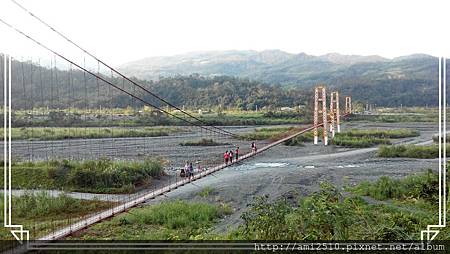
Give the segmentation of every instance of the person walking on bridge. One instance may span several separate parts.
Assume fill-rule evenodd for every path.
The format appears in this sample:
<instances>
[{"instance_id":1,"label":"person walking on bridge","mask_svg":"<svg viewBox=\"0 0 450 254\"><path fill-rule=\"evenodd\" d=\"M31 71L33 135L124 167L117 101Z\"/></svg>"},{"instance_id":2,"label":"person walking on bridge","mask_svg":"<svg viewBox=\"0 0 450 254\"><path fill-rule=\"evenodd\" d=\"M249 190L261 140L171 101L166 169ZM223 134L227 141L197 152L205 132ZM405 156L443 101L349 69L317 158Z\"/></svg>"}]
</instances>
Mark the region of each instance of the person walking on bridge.
<instances>
[{"instance_id":1,"label":"person walking on bridge","mask_svg":"<svg viewBox=\"0 0 450 254\"><path fill-rule=\"evenodd\" d=\"M189 179L190 181L192 177L193 179L194 174L194 170L192 162L190 162L189 167Z\"/></svg>"},{"instance_id":2,"label":"person walking on bridge","mask_svg":"<svg viewBox=\"0 0 450 254\"><path fill-rule=\"evenodd\" d=\"M252 142L251 147L253 153L255 153L257 150L255 142Z\"/></svg>"},{"instance_id":3,"label":"person walking on bridge","mask_svg":"<svg viewBox=\"0 0 450 254\"><path fill-rule=\"evenodd\" d=\"M181 175L184 177L188 177L189 175L189 163L187 160L184 167L184 173L183 171L181 172L185 174Z\"/></svg>"},{"instance_id":4,"label":"person walking on bridge","mask_svg":"<svg viewBox=\"0 0 450 254\"><path fill-rule=\"evenodd\" d=\"M239 147L236 147L235 154L235 156L236 162L239 158Z\"/></svg>"},{"instance_id":5,"label":"person walking on bridge","mask_svg":"<svg viewBox=\"0 0 450 254\"><path fill-rule=\"evenodd\" d=\"M229 157L230 163L233 163L233 157L234 157L232 149L229 151Z\"/></svg>"},{"instance_id":6,"label":"person walking on bridge","mask_svg":"<svg viewBox=\"0 0 450 254\"><path fill-rule=\"evenodd\" d=\"M228 150L224 153L223 157L224 155L224 161L226 166L228 163L229 155Z\"/></svg>"}]
</instances>

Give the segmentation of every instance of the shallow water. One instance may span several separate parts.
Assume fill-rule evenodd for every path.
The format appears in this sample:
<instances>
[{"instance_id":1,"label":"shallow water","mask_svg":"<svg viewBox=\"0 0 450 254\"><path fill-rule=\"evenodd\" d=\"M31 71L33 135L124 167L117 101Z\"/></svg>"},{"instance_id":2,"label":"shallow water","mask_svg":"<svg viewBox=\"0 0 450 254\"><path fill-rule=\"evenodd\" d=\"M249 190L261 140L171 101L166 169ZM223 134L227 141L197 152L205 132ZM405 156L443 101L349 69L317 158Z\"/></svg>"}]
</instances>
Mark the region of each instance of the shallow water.
<instances>
[{"instance_id":1,"label":"shallow water","mask_svg":"<svg viewBox=\"0 0 450 254\"><path fill-rule=\"evenodd\" d=\"M261 168L280 168L285 167L289 165L288 163L282 163L276 162L278 163L273 163L259 162L261 163L247 164L240 165L234 168L235 170L240 171L251 170Z\"/></svg>"}]
</instances>

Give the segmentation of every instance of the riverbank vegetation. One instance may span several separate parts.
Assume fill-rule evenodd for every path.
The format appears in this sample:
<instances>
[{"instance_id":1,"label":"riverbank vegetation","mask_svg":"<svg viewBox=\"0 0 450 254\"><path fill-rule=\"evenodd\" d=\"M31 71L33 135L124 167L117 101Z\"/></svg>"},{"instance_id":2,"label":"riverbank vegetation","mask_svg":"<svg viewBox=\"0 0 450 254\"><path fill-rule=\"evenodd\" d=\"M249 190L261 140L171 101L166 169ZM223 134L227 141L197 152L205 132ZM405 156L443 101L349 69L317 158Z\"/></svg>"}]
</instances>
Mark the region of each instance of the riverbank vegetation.
<instances>
[{"instance_id":1,"label":"riverbank vegetation","mask_svg":"<svg viewBox=\"0 0 450 254\"><path fill-rule=\"evenodd\" d=\"M409 158L428 159L439 158L439 146L435 144L432 145L401 145L383 146L379 147L378 152L378 156L381 157L391 158L402 157ZM447 149L450 149L450 145L447 145Z\"/></svg>"},{"instance_id":2,"label":"riverbank vegetation","mask_svg":"<svg viewBox=\"0 0 450 254\"><path fill-rule=\"evenodd\" d=\"M180 143L181 146L216 146L229 145L229 143L227 143L217 142L212 139L203 138L203 139L198 140L188 141Z\"/></svg>"},{"instance_id":3,"label":"riverbank vegetation","mask_svg":"<svg viewBox=\"0 0 450 254\"><path fill-rule=\"evenodd\" d=\"M286 240L419 240L421 230L438 219L435 206L438 192L437 187L438 176L429 170L428 172L410 176L400 180L383 177L375 182L364 182L353 187L346 188L351 193L346 195L331 184L323 183L320 191L299 199L297 205L292 206L285 200L281 199L275 202L269 201L267 197L259 197L242 216L244 223L235 231L231 233L228 237L232 239L255 240L281 239ZM447 239L450 233L448 229L438 235L438 239Z\"/></svg>"},{"instance_id":4,"label":"riverbank vegetation","mask_svg":"<svg viewBox=\"0 0 450 254\"><path fill-rule=\"evenodd\" d=\"M62 194L60 196L54 197L44 191L38 194L26 193L19 197L12 196L12 212L14 224L20 224L24 226L24 229L29 230L30 234L30 239L34 239L54 231L58 228L69 223L73 223L81 219L82 217L92 213L107 209L116 204L114 203L95 200L84 200L72 198L66 195ZM0 239L14 239L8 229L3 227L0 230ZM0 209L4 210L4 198L2 194L0 197ZM3 216L1 216L0 220L3 225Z\"/></svg>"},{"instance_id":5,"label":"riverbank vegetation","mask_svg":"<svg viewBox=\"0 0 450 254\"><path fill-rule=\"evenodd\" d=\"M182 131L181 129L174 127L157 127L135 128L123 128L119 127L115 128L105 128L103 127L99 128L65 127L67 128L59 127L38 127L34 128L26 127L20 128L11 128L11 140L52 140L75 139L84 139L107 138L141 137L149 137L168 136L169 134ZM3 132L3 128L0 128L0 131Z\"/></svg>"},{"instance_id":6,"label":"riverbank vegetation","mask_svg":"<svg viewBox=\"0 0 450 254\"><path fill-rule=\"evenodd\" d=\"M300 131L301 129L297 127L271 127L269 128L258 128L256 129L252 132L244 134L241 134L240 138L244 140L277 140L288 136L295 133L296 132Z\"/></svg>"},{"instance_id":7,"label":"riverbank vegetation","mask_svg":"<svg viewBox=\"0 0 450 254\"><path fill-rule=\"evenodd\" d=\"M60 161L24 162L16 162L12 163L12 187L16 189L60 189L70 191L90 192L99 193L132 193L141 187L150 185L153 179L158 178L164 175L163 162L155 159L146 159L142 161L114 161L107 159L101 159L99 160L75 161L64 160ZM3 175L1 175L0 180L3 181Z\"/></svg>"},{"instance_id":8,"label":"riverbank vegetation","mask_svg":"<svg viewBox=\"0 0 450 254\"><path fill-rule=\"evenodd\" d=\"M246 210L241 214L242 224L224 233L218 233L213 230L217 222L233 211L228 205L221 203L212 203L177 201L169 201L156 205L131 209L129 213L119 215L107 221L94 225L82 234L72 238L87 240L101 239L160 240L385 240L420 240L420 231L437 220L436 205L438 194L437 186L438 175L430 170L400 179L385 177L373 182L365 181L355 185L347 185L342 190L329 183L323 182L319 191L300 198L296 201L281 198L273 200L266 196L256 197ZM444 229L437 238L446 239L450 234L450 230ZM207 194L201 195L204 199L209 197L210 190Z\"/></svg>"},{"instance_id":9,"label":"riverbank vegetation","mask_svg":"<svg viewBox=\"0 0 450 254\"><path fill-rule=\"evenodd\" d=\"M126 213L117 216L107 221L94 225L86 230L79 238L85 240L101 239L108 240L114 239L129 240L193 240L204 239L213 225L226 215L231 213L230 207L224 204L214 204L203 202L169 201L158 204L141 208L135 208Z\"/></svg>"},{"instance_id":10,"label":"riverbank vegetation","mask_svg":"<svg viewBox=\"0 0 450 254\"><path fill-rule=\"evenodd\" d=\"M334 139L332 139L332 143L336 145L344 147L361 148L369 147L381 144L391 144L390 138L394 139L419 136L419 132L415 130L407 129L393 129L383 130L379 129L365 130L361 130L354 129L340 133L336 133Z\"/></svg>"}]
</instances>

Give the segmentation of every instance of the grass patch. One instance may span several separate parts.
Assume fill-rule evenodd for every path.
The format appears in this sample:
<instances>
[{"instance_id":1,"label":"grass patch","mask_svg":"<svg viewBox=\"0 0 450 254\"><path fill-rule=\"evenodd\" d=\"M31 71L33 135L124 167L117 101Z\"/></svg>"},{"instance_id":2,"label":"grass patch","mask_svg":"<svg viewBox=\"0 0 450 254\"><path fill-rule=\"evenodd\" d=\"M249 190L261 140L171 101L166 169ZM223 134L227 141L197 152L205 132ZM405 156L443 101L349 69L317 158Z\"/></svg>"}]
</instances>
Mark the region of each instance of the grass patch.
<instances>
[{"instance_id":1,"label":"grass patch","mask_svg":"<svg viewBox=\"0 0 450 254\"><path fill-rule=\"evenodd\" d=\"M229 143L225 143L217 142L212 139L210 139L202 138L201 140L189 141L183 142L179 144L182 146L216 146L229 145Z\"/></svg>"},{"instance_id":2,"label":"grass patch","mask_svg":"<svg viewBox=\"0 0 450 254\"><path fill-rule=\"evenodd\" d=\"M412 158L427 159L439 158L439 145L429 145L425 146L415 145L394 145L392 146L383 146L379 147L378 152L378 156L381 157L391 158L400 157ZM447 145L447 149L450 149L450 145Z\"/></svg>"},{"instance_id":3,"label":"grass patch","mask_svg":"<svg viewBox=\"0 0 450 254\"><path fill-rule=\"evenodd\" d=\"M180 128L168 127L157 127L135 128L123 128L119 127L115 128L88 128L66 127L51 127L47 128L43 127L36 127L32 128L28 127L23 127L21 128L12 128L11 133L11 139L16 140L52 140L75 139L84 139L107 138L139 137L149 137L168 136L170 133L179 132ZM0 131L4 131L2 127Z\"/></svg>"},{"instance_id":4,"label":"grass patch","mask_svg":"<svg viewBox=\"0 0 450 254\"><path fill-rule=\"evenodd\" d=\"M210 239L243 240L376 240L384 241L395 240L420 240L420 231L437 220L436 207L438 176L430 171L397 180L384 177L375 182L363 182L353 187L346 187L352 194L344 196L340 190L328 183L321 183L320 190L308 196L299 198L297 204L293 205L285 199L271 200L268 196L256 197L240 218L244 221L239 227L225 234L215 234L210 231L211 227L226 214L232 213L229 206L195 202L173 201L142 208L135 208L110 220L95 225L87 230L80 238L86 240L100 239L153 240L206 240ZM449 238L450 230L445 227L438 236L440 240ZM375 201L366 201L367 196L374 197Z\"/></svg>"},{"instance_id":5,"label":"grass patch","mask_svg":"<svg viewBox=\"0 0 450 254\"><path fill-rule=\"evenodd\" d=\"M83 217L91 213L103 210L111 207L114 203L109 202L74 199L66 195L61 195L57 197L51 197L46 191L35 195L26 192L23 196L17 197L12 197L12 211L14 223L23 224L25 229L30 230L31 238L42 236L52 231L57 227L68 224L69 222L67 218L70 218L70 223L74 223ZM0 239L13 239L13 237L7 229L3 227L0 231ZM2 195L0 198L0 208L4 210L4 200ZM3 215L0 220L3 222Z\"/></svg>"},{"instance_id":6,"label":"grass patch","mask_svg":"<svg viewBox=\"0 0 450 254\"><path fill-rule=\"evenodd\" d=\"M307 142L313 142L314 140L313 132L310 131L297 136L284 142L284 145L289 146L304 146L304 143ZM319 133L322 133L322 131L320 128Z\"/></svg>"},{"instance_id":7,"label":"grass patch","mask_svg":"<svg viewBox=\"0 0 450 254\"><path fill-rule=\"evenodd\" d=\"M95 225L87 230L80 238L84 240L97 239L149 240L193 240L203 238L208 232L210 227L219 219L231 212L228 206L199 202L171 201L147 207L131 209L128 213L119 215L110 220Z\"/></svg>"},{"instance_id":8,"label":"grass patch","mask_svg":"<svg viewBox=\"0 0 450 254\"><path fill-rule=\"evenodd\" d=\"M332 139L332 143L339 146L345 147L358 148L362 148L371 147L375 145L382 144L390 144L390 140L388 139L383 138L367 137L355 137L343 135L338 135L341 133L336 133L335 137Z\"/></svg>"},{"instance_id":9,"label":"grass patch","mask_svg":"<svg viewBox=\"0 0 450 254\"><path fill-rule=\"evenodd\" d=\"M301 130L300 128L294 127L274 127L270 128L258 128L253 131L253 132L240 135L240 138L244 140L275 140L283 138Z\"/></svg>"},{"instance_id":10,"label":"grass patch","mask_svg":"<svg viewBox=\"0 0 450 254\"><path fill-rule=\"evenodd\" d=\"M223 238L239 240L358 240L419 240L421 230L437 219L436 209L437 187L437 175L429 171L427 173L415 175L401 180L394 180L384 177L374 183L363 182L352 189L353 195L345 196L333 185L326 183L321 183L321 190L306 197L300 198L297 205L292 206L286 200L280 199L276 201L269 200L267 196L257 197L246 212L242 214L243 223L239 228L231 232ZM389 201L368 202L362 197L367 195ZM446 239L450 234L450 230L447 228L437 236L441 239Z\"/></svg>"},{"instance_id":11,"label":"grass patch","mask_svg":"<svg viewBox=\"0 0 450 254\"><path fill-rule=\"evenodd\" d=\"M419 132L415 130L405 129L379 130L380 129L366 130L361 130L353 129L348 131L340 133L336 133L332 143L339 146L357 148L361 148L370 147L381 144L391 144L390 139L402 138L419 136Z\"/></svg>"},{"instance_id":12,"label":"grass patch","mask_svg":"<svg viewBox=\"0 0 450 254\"><path fill-rule=\"evenodd\" d=\"M340 133L338 134L353 137L364 137L385 138L394 138L392 139L411 137L415 137L420 135L419 131L415 130L407 129L394 129L382 130L378 129L364 130L353 129L348 131Z\"/></svg>"},{"instance_id":13,"label":"grass patch","mask_svg":"<svg viewBox=\"0 0 450 254\"><path fill-rule=\"evenodd\" d=\"M204 188L198 193L200 197L206 198L207 197L214 191L214 188L208 186Z\"/></svg>"},{"instance_id":14,"label":"grass patch","mask_svg":"<svg viewBox=\"0 0 450 254\"><path fill-rule=\"evenodd\" d=\"M159 177L164 174L162 162L158 160L148 159L141 161L114 161L107 159L101 159L94 161L72 161L64 160L60 161L36 162L17 162L12 164L12 184L13 188L22 189L63 189L69 191L76 191L102 193L130 193L135 191L138 187L150 184L152 178ZM3 181L3 175L1 175L0 180Z\"/></svg>"},{"instance_id":15,"label":"grass patch","mask_svg":"<svg viewBox=\"0 0 450 254\"><path fill-rule=\"evenodd\" d=\"M378 200L395 199L401 200L414 199L422 199L431 202L437 202L438 198L438 175L429 170L427 172L408 176L402 179L394 179L384 176L374 182L364 181L354 187L349 187L348 190L363 196L370 196Z\"/></svg>"}]
</instances>

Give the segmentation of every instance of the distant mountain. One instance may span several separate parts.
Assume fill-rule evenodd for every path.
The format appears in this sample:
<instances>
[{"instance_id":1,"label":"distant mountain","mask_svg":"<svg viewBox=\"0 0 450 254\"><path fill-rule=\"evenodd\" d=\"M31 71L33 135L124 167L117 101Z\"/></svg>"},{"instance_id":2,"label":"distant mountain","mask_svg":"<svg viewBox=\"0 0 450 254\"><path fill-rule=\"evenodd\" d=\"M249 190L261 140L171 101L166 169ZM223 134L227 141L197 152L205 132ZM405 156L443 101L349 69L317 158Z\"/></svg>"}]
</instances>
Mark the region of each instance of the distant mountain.
<instances>
[{"instance_id":1,"label":"distant mountain","mask_svg":"<svg viewBox=\"0 0 450 254\"><path fill-rule=\"evenodd\" d=\"M224 75L240 77L285 87L308 88L320 83L336 88L364 102L372 103L389 106L410 105L437 105L436 95L437 91L438 65L437 58L426 54L416 54L389 59L378 56L343 55L336 53L314 56L303 53L293 54L277 50L254 51L250 50L244 51L231 50L226 51L196 52L166 57L151 57L125 64L119 69L129 75L144 79L152 79L156 80L162 77L197 74L208 77Z\"/></svg>"},{"instance_id":2,"label":"distant mountain","mask_svg":"<svg viewBox=\"0 0 450 254\"><path fill-rule=\"evenodd\" d=\"M229 75L259 80L265 82L286 85L310 85L319 82L329 82L342 77L360 79L420 79L427 80L435 78L432 73L436 64L436 58L428 55L418 54L389 59L374 55L370 56L348 55L343 55L336 53L332 53L320 56L314 56L303 53L293 54L278 50L252 51L240 51L233 50L227 51L196 52L180 55L164 57L151 57L125 64L120 67L122 71L129 75L145 79L156 79L161 76L167 77L179 75L188 75L196 73L205 76Z\"/></svg>"},{"instance_id":3,"label":"distant mountain","mask_svg":"<svg viewBox=\"0 0 450 254\"><path fill-rule=\"evenodd\" d=\"M311 105L312 93L312 86L323 82L330 90L335 89L339 90L342 97L348 95L352 96L354 102L372 103L381 106L411 106L438 105L437 94L438 62L436 57L418 54L391 59L374 56L346 56L333 53L321 56L313 56L302 53L298 54L291 54L277 50L260 51L231 51L199 52L177 56L152 58L128 65L141 68L144 79L135 79L145 87L178 106L214 108L219 105L226 107L238 107L244 109L253 109L255 105L273 107L299 105ZM52 70L27 62L13 61L13 84L12 91L14 108L48 107L52 108L79 107L112 107L143 106L138 101L89 75L85 75L80 71ZM158 101L130 84L117 77L111 78L108 74L105 79L138 95L155 105L161 105ZM149 80L149 73L161 73L161 69L168 75L175 76ZM153 71L146 71L150 65Z\"/></svg>"}]
</instances>

